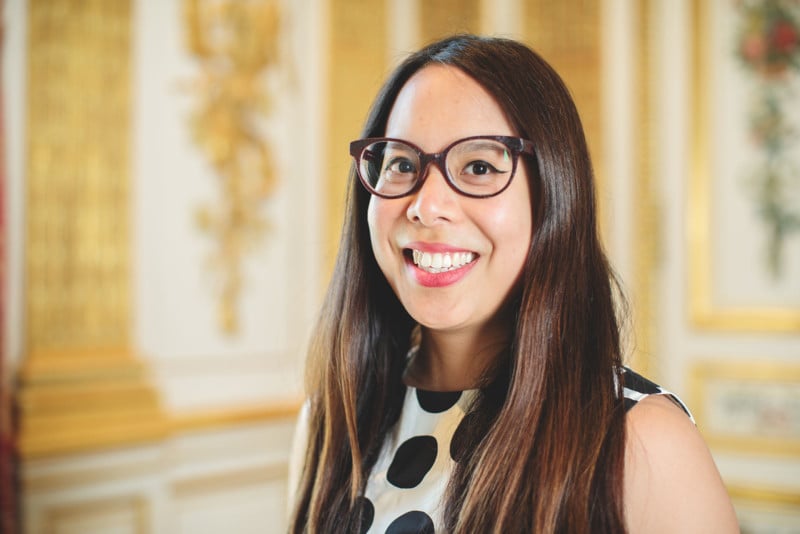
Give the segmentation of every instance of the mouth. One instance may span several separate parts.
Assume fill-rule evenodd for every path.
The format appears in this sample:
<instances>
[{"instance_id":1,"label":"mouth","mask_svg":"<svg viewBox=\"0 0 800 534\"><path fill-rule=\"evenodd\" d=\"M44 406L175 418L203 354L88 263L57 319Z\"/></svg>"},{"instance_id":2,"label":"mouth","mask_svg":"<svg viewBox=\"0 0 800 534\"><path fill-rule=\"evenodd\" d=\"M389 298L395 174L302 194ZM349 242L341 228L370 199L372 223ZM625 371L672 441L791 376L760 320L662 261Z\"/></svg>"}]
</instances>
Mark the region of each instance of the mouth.
<instances>
[{"instance_id":1,"label":"mouth","mask_svg":"<svg viewBox=\"0 0 800 534\"><path fill-rule=\"evenodd\" d=\"M457 252L430 252L413 249L406 249L404 252L418 268L428 273L435 274L458 270L473 262L477 259L477 254L469 251Z\"/></svg>"}]
</instances>

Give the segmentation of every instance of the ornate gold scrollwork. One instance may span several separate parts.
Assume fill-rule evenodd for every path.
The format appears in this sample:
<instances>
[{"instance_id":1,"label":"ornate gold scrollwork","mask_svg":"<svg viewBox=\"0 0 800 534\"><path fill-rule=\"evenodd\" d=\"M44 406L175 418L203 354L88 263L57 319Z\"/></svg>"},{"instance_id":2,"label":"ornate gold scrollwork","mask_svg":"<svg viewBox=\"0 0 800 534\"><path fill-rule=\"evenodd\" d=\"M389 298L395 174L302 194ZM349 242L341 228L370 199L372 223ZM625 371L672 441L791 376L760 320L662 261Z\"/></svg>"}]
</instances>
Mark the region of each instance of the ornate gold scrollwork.
<instances>
[{"instance_id":1,"label":"ornate gold scrollwork","mask_svg":"<svg viewBox=\"0 0 800 534\"><path fill-rule=\"evenodd\" d=\"M192 86L200 98L190 123L194 139L216 172L221 186L221 198L213 204L202 206L197 213L197 221L201 229L215 240L215 248L210 258L210 267L218 277L219 304L218 317L223 331L232 335L238 328L237 301L242 289L242 262L246 253L268 230L269 224L262 212L263 201L273 193L276 183L272 154L261 124L269 112L271 101L264 77L268 69L279 61L279 45L280 9L276 0L233 1L229 0L186 0L184 5L189 49L199 62L200 71Z\"/></svg>"}]
</instances>

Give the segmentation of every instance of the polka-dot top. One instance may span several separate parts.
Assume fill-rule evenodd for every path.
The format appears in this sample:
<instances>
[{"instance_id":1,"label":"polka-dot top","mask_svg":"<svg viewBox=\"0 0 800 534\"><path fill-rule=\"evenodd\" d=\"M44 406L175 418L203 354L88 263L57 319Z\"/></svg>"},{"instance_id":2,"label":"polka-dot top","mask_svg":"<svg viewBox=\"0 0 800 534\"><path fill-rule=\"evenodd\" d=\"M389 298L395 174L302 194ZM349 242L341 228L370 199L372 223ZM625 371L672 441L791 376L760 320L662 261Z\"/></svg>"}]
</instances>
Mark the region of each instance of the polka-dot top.
<instances>
[{"instance_id":1,"label":"polka-dot top","mask_svg":"<svg viewBox=\"0 0 800 534\"><path fill-rule=\"evenodd\" d=\"M406 392L402 412L393 432L388 435L380 455L371 472L364 495L359 499L364 512L361 533L370 534L434 533L441 531L443 505L442 498L455 463L460 456L460 437L470 419L464 417L476 391L450 392L432 392L409 387ZM626 367L623 371L625 405L628 410L648 395L668 395L692 418L687 408L676 396Z\"/></svg>"}]
</instances>

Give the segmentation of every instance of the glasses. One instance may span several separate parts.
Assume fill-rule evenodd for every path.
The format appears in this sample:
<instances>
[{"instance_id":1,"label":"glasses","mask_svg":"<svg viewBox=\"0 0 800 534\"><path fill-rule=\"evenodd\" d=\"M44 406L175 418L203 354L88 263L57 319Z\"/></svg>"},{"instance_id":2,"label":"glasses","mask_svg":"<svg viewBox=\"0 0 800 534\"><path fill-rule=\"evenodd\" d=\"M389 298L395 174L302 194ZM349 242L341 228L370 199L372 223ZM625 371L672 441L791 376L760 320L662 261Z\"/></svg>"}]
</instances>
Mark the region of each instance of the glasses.
<instances>
[{"instance_id":1,"label":"glasses","mask_svg":"<svg viewBox=\"0 0 800 534\"><path fill-rule=\"evenodd\" d=\"M434 163L453 189L464 196L475 198L485 198L498 195L508 187L515 174L520 154L536 155L532 142L518 137L502 136L473 136L456 141L438 153L426 153L410 142L391 138L370 138L353 141L350 145L350 154L354 158L359 178L364 187L372 194L387 199L399 198L412 194L420 188L425 180L429 166Z\"/></svg>"}]
</instances>

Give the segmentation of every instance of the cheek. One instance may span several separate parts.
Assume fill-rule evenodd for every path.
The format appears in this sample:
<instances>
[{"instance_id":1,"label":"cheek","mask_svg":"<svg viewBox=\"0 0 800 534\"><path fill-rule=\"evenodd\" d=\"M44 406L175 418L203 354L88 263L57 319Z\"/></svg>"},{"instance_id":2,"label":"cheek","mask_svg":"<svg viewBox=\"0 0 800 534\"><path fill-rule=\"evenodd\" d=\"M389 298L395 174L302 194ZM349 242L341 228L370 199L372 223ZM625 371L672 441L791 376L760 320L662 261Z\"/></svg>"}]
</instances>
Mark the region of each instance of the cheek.
<instances>
[{"instance_id":1,"label":"cheek","mask_svg":"<svg viewBox=\"0 0 800 534\"><path fill-rule=\"evenodd\" d=\"M503 268L511 276L518 275L524 265L529 250L533 232L531 207L527 195L519 195L512 198L514 200L492 210L490 217L484 218L483 224L491 237L494 246L499 253Z\"/></svg>"},{"instance_id":2,"label":"cheek","mask_svg":"<svg viewBox=\"0 0 800 534\"><path fill-rule=\"evenodd\" d=\"M524 242L527 248L532 232L532 218L530 205L527 199L520 198L491 210L488 217L483 217L483 223L486 228L493 229L497 239L504 243L508 241L516 242L520 243Z\"/></svg>"},{"instance_id":3,"label":"cheek","mask_svg":"<svg viewBox=\"0 0 800 534\"><path fill-rule=\"evenodd\" d=\"M389 206L381 199L373 197L370 201L367 212L367 221L373 253L378 263L382 270L384 269L383 261L388 253L389 232L391 227L392 215L389 211Z\"/></svg>"},{"instance_id":4,"label":"cheek","mask_svg":"<svg viewBox=\"0 0 800 534\"><path fill-rule=\"evenodd\" d=\"M378 216L378 210L374 201L375 200L370 200L367 212L367 220L371 244L372 244L373 253L378 260L379 256L379 250L377 247L380 240L379 237L381 225Z\"/></svg>"}]
</instances>

